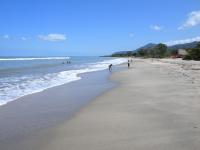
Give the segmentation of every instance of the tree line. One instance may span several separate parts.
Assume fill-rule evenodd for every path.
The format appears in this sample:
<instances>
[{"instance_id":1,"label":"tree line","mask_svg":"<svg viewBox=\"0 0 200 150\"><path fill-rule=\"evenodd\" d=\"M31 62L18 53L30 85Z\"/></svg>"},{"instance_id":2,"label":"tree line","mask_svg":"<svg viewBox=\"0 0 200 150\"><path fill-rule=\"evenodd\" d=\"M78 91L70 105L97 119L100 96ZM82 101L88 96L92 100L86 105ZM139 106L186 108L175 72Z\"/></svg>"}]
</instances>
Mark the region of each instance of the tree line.
<instances>
[{"instance_id":1,"label":"tree line","mask_svg":"<svg viewBox=\"0 0 200 150\"><path fill-rule=\"evenodd\" d=\"M169 49L166 44L160 43L156 45L152 47L148 48L142 48L136 51L129 51L125 53L121 54L114 54L110 56L115 57L129 57L133 56L135 57L152 58L165 58L174 56L179 58L178 49ZM187 51L187 55L183 56L183 59L188 60L200 60L200 41L195 48L191 48L185 49Z\"/></svg>"}]
</instances>

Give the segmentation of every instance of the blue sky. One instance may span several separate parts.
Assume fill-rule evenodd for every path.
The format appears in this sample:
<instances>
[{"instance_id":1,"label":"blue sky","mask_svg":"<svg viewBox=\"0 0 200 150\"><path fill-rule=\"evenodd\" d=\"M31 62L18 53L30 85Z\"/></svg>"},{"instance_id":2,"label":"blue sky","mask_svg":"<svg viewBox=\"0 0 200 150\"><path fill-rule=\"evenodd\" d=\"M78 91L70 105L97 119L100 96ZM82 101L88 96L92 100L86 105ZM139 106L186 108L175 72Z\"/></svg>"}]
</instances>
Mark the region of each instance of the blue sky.
<instances>
[{"instance_id":1,"label":"blue sky","mask_svg":"<svg viewBox=\"0 0 200 150\"><path fill-rule=\"evenodd\" d=\"M116 51L127 50L133 50L141 46L150 42L154 42L156 43L163 42L168 44L172 44L188 42L196 40L200 40L200 0L112 0L0 0L0 56L54 56L63 55L67 56L94 55L100 55L109 54Z\"/></svg>"}]
</instances>

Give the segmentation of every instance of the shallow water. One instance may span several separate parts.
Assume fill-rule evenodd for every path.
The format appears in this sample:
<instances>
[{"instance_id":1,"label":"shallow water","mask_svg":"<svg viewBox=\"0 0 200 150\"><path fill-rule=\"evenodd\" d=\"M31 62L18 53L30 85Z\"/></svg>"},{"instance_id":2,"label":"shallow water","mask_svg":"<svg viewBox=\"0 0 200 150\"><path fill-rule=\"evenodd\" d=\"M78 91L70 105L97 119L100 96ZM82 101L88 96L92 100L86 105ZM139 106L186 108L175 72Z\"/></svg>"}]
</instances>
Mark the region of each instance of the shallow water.
<instances>
[{"instance_id":1,"label":"shallow water","mask_svg":"<svg viewBox=\"0 0 200 150\"><path fill-rule=\"evenodd\" d=\"M126 61L126 59L119 58L97 57L9 57L5 58L0 58L0 105L2 105L21 97L30 94L42 91L49 88L72 82L73 81L80 80L81 78L79 74L107 69L108 65L112 63L113 65L117 65L122 63ZM67 63L68 60L71 63Z\"/></svg>"}]
</instances>

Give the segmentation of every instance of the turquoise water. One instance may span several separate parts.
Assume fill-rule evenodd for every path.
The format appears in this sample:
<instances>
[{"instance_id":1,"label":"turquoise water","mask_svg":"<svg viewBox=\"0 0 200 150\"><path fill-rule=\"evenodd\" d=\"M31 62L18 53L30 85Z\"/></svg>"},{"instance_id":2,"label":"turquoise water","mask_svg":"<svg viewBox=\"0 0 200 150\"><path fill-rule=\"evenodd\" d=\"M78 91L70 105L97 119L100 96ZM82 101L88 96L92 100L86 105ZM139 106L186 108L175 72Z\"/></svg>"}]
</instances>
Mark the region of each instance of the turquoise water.
<instances>
[{"instance_id":1,"label":"turquoise water","mask_svg":"<svg viewBox=\"0 0 200 150\"><path fill-rule=\"evenodd\" d=\"M45 90L45 89L64 84L81 79L79 74L107 69L109 64L117 65L126 62L126 59L120 58L96 57L5 57L0 57L0 105L6 104L7 102L12 101L20 97ZM68 60L71 63L67 63Z\"/></svg>"}]
</instances>

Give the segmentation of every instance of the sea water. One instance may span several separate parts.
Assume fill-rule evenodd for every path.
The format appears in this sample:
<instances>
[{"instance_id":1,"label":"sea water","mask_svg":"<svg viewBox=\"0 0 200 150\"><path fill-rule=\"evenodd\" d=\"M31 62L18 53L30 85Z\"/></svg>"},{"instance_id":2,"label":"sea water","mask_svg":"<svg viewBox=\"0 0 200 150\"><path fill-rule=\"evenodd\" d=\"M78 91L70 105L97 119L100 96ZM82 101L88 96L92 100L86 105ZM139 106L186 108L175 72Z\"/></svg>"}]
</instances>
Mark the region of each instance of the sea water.
<instances>
[{"instance_id":1,"label":"sea water","mask_svg":"<svg viewBox=\"0 0 200 150\"><path fill-rule=\"evenodd\" d=\"M0 57L0 105L3 105L9 102L26 95L42 91L48 88L52 87L57 86L81 79L80 74L85 73L107 69L109 64L117 65L126 62L127 60L123 58L96 57ZM69 62L71 63L66 63Z\"/></svg>"}]
</instances>

